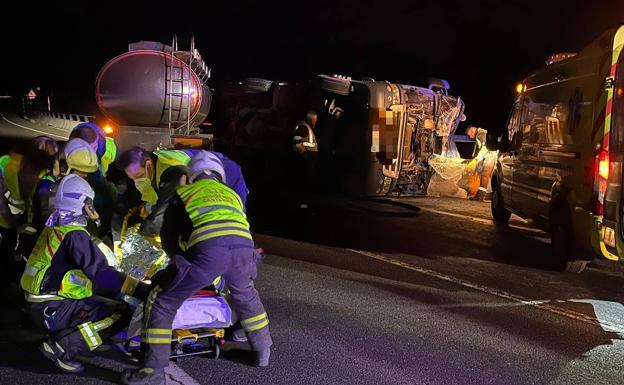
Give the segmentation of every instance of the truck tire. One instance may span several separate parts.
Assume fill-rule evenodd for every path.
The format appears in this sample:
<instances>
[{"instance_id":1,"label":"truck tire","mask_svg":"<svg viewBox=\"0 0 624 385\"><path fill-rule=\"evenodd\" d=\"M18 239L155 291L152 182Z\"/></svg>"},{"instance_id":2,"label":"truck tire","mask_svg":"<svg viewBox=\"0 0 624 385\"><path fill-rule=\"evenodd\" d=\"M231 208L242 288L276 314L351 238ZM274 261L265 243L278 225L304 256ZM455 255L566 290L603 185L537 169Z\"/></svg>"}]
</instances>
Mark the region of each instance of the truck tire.
<instances>
[{"instance_id":1,"label":"truck tire","mask_svg":"<svg viewBox=\"0 0 624 385\"><path fill-rule=\"evenodd\" d=\"M351 86L351 81L347 79L341 79L326 75L318 75L321 81L321 89L326 92L333 94L345 96L349 95Z\"/></svg>"},{"instance_id":2,"label":"truck tire","mask_svg":"<svg viewBox=\"0 0 624 385\"><path fill-rule=\"evenodd\" d=\"M551 242L552 252L556 269L563 272L573 273L577 274L583 272L586 266L589 261L581 258L576 251L577 249L570 223L569 216L560 212L552 219L551 236Z\"/></svg>"},{"instance_id":3,"label":"truck tire","mask_svg":"<svg viewBox=\"0 0 624 385\"><path fill-rule=\"evenodd\" d=\"M492 178L492 190L491 209L491 213L494 221L496 225L502 226L506 226L508 224L511 214L509 210L504 207L504 202L500 187L496 178Z\"/></svg>"}]
</instances>

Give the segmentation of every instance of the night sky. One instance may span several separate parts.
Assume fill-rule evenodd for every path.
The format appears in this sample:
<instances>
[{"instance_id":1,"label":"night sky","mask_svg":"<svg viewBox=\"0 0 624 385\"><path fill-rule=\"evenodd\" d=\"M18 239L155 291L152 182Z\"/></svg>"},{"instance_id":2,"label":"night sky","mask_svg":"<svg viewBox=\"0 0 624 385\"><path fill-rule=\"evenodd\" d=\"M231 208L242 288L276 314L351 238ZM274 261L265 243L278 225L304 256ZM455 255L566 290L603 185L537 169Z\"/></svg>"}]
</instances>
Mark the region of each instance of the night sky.
<instances>
[{"instance_id":1,"label":"night sky","mask_svg":"<svg viewBox=\"0 0 624 385\"><path fill-rule=\"evenodd\" d=\"M307 79L318 73L338 73L358 78L364 76L407 84L424 85L424 79L431 76L450 80L452 94L461 96L466 101L468 122L499 130L505 123L513 96L513 86L531 71L542 66L546 57L555 52L578 51L603 32L624 22L624 0L586 1L497 1L493 0L435 1L329 1L275 3L260 1L210 0L199 2L106 2L68 1L65 5L4 2L2 33L4 52L0 83L0 92L16 92L37 85L51 89L54 94L53 108L60 112L93 113L95 108L93 92L95 79L100 68L111 58L126 51L129 41L154 40L170 43L173 34L177 32L182 49L188 46L191 34L195 35L197 47L208 65L212 67L214 80L222 80L254 76L275 79Z\"/></svg>"}]
</instances>

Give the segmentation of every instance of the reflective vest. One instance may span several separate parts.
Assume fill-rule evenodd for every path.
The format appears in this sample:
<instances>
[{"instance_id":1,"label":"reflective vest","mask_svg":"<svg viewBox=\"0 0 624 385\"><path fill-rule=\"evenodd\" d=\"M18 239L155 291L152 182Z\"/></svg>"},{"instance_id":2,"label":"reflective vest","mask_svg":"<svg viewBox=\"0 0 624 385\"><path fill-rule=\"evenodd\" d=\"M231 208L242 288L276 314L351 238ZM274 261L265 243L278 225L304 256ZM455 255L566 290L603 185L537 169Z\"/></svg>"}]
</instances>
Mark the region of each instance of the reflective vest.
<instances>
[{"instance_id":1,"label":"reflective vest","mask_svg":"<svg viewBox=\"0 0 624 385\"><path fill-rule=\"evenodd\" d=\"M177 192L181 199L192 223L194 229L183 249L187 249L202 241L223 236L238 236L252 240L248 223L240 197L232 190L217 180L209 179L202 179L192 184L179 187Z\"/></svg>"},{"instance_id":2,"label":"reflective vest","mask_svg":"<svg viewBox=\"0 0 624 385\"><path fill-rule=\"evenodd\" d=\"M190 163L191 157L187 152L180 150L163 150L159 151L155 151L154 153L157 157L156 168L156 185L159 186L161 177L165 170L171 167L176 166L185 166Z\"/></svg>"},{"instance_id":3,"label":"reflective vest","mask_svg":"<svg viewBox=\"0 0 624 385\"><path fill-rule=\"evenodd\" d=\"M487 154L488 150L486 146L487 134L487 130L486 130L482 128L477 128L476 141L476 153L475 157L479 158L479 157L483 158Z\"/></svg>"},{"instance_id":4,"label":"reflective vest","mask_svg":"<svg viewBox=\"0 0 624 385\"><path fill-rule=\"evenodd\" d=\"M106 137L106 144L105 151L100 160L103 174L106 174L111 163L115 161L117 153L117 147L113 138Z\"/></svg>"},{"instance_id":5,"label":"reflective vest","mask_svg":"<svg viewBox=\"0 0 624 385\"><path fill-rule=\"evenodd\" d=\"M27 212L27 219L28 223L32 223L32 199L37 188L37 184L35 186L33 190L27 196L23 196L19 184L19 175L21 170L21 166L23 158L22 154L12 153L12 154L3 156L0 160L0 166L6 187L9 193L8 200L10 204L15 210L12 209L13 213L16 214ZM45 179L55 183L55 178L51 175L49 175L49 170L41 170L37 183L44 178Z\"/></svg>"},{"instance_id":6,"label":"reflective vest","mask_svg":"<svg viewBox=\"0 0 624 385\"><path fill-rule=\"evenodd\" d=\"M6 166L9 162L11 158L12 157L8 154L7 154L0 157L0 174L2 174L3 173Z\"/></svg>"},{"instance_id":7,"label":"reflective vest","mask_svg":"<svg viewBox=\"0 0 624 385\"><path fill-rule=\"evenodd\" d=\"M294 143L296 148L296 144L301 144L304 151L314 152L318 152L318 144L313 130L311 126L306 122L302 120L297 127L297 131L299 126L304 125L307 130L307 136L302 137L296 134L293 138Z\"/></svg>"},{"instance_id":8,"label":"reflective vest","mask_svg":"<svg viewBox=\"0 0 624 385\"><path fill-rule=\"evenodd\" d=\"M49 268L51 267L54 256L58 250L63 240L67 234L73 231L86 231L83 226L67 225L66 226L50 227L45 227L37 241L34 248L29 257L23 274L21 278L21 286L27 295L27 300L35 300L38 296L47 300L61 299L65 298L74 299L84 299L92 296L92 282L81 270L77 269L67 271L62 278L61 284L56 292L48 293L41 293L41 285Z\"/></svg>"}]
</instances>

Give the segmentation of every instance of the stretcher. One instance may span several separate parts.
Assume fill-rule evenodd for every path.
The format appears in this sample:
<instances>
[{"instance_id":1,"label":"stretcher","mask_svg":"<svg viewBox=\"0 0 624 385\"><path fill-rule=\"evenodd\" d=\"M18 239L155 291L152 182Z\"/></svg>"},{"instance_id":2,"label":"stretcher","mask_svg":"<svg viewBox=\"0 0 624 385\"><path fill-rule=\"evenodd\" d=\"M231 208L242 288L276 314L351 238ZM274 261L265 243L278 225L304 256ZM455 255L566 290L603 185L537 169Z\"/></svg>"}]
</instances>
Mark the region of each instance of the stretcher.
<instances>
[{"instance_id":1,"label":"stretcher","mask_svg":"<svg viewBox=\"0 0 624 385\"><path fill-rule=\"evenodd\" d=\"M202 290L184 302L178 310L172 326L171 349L170 359L176 360L180 358L200 355L215 359L219 358L221 347L224 343L225 329L235 323L235 318L225 298L211 291ZM143 308L141 304L135 311L124 342L120 348L132 358L138 358L140 353L140 332L143 313Z\"/></svg>"}]
</instances>

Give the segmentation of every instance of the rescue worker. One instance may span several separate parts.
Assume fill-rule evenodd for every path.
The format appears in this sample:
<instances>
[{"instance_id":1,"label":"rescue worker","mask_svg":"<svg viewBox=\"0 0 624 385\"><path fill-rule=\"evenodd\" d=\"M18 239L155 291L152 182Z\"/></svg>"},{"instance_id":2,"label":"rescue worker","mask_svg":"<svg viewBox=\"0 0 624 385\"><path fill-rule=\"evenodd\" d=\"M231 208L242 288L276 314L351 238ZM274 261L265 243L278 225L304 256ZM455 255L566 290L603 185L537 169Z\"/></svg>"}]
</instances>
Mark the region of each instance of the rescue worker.
<instances>
[{"instance_id":1,"label":"rescue worker","mask_svg":"<svg viewBox=\"0 0 624 385\"><path fill-rule=\"evenodd\" d=\"M112 247L112 226L113 210L116 200L116 191L113 185L105 180L101 174L101 166L95 150L85 141L79 138L75 138L68 141L65 146L63 151L68 168L67 172L79 175L88 182L95 192L94 206L100 215L101 223L97 228L89 225L89 231L95 236L101 239L110 247Z\"/></svg>"},{"instance_id":2,"label":"rescue worker","mask_svg":"<svg viewBox=\"0 0 624 385\"><path fill-rule=\"evenodd\" d=\"M96 124L91 122L85 122L77 125L70 134L69 139L79 138L84 140L93 148L97 155L103 175L106 175L109 169L110 165L118 159L119 155L116 144L113 138L106 136L105 132Z\"/></svg>"},{"instance_id":3,"label":"rescue worker","mask_svg":"<svg viewBox=\"0 0 624 385\"><path fill-rule=\"evenodd\" d=\"M59 173L58 154L59 150L57 142L46 136L39 136L28 142L23 152L13 151L9 154L2 157L0 164L5 165L2 169L2 175L5 186L9 194L8 199L18 216L25 215L26 223L31 223L33 218L33 207L36 202L40 191L49 191L49 187L55 182L55 178Z\"/></svg>"},{"instance_id":4,"label":"rescue worker","mask_svg":"<svg viewBox=\"0 0 624 385\"><path fill-rule=\"evenodd\" d=\"M51 189L59 173L58 156L58 144L52 139L45 136L39 136L29 141L21 152L13 151L5 157L3 162L5 166L2 172L4 186L8 193L8 197L2 200L4 204L9 206L3 208L3 237L2 254L6 256L13 256L13 261L2 270L10 275L9 281L17 281L23 268L23 262L33 248L39 232L43 229L47 213L49 214L48 205Z\"/></svg>"},{"instance_id":5,"label":"rescue worker","mask_svg":"<svg viewBox=\"0 0 624 385\"><path fill-rule=\"evenodd\" d=\"M318 149L318 145L314 131L315 126L318 118L316 112L310 111L306 114L306 118L298 123L295 129L293 137L293 148L296 153L303 154L309 152L317 153Z\"/></svg>"},{"instance_id":6,"label":"rescue worker","mask_svg":"<svg viewBox=\"0 0 624 385\"><path fill-rule=\"evenodd\" d=\"M252 347L257 353L257 366L268 366L272 341L270 334L267 315L253 282L257 274L254 246L240 197L222 182L221 172L207 153L202 151L194 156L190 165L190 184L178 188L167 209L161 235L165 252L175 256L175 263L169 266L154 284L146 302L143 322L142 349L144 355L139 369L123 372L122 379L123 384L164 384L164 369L169 363L172 322L178 309L184 301L199 290L212 284L219 276L223 276L231 292L230 303L240 318Z\"/></svg>"},{"instance_id":7,"label":"rescue worker","mask_svg":"<svg viewBox=\"0 0 624 385\"><path fill-rule=\"evenodd\" d=\"M480 201L485 201L490 185L491 178L496 164L497 151L489 151L486 146L487 134L487 130L472 125L467 128L467 134L471 139L476 140L475 154L475 158L477 162L476 171L479 175L480 181L476 196L470 199Z\"/></svg>"},{"instance_id":8,"label":"rescue worker","mask_svg":"<svg viewBox=\"0 0 624 385\"><path fill-rule=\"evenodd\" d=\"M158 201L159 195L162 195L168 184L164 183L161 179L165 171L172 167L184 168L190 161L191 157L200 151L195 149L171 150L166 150L150 152L139 147L135 147L123 153L119 161L119 167L124 170L127 176L134 181L137 189L141 194L141 201L153 205ZM248 190L239 165L221 153L209 151L221 161L227 175L227 183L240 197L245 205L247 198Z\"/></svg>"},{"instance_id":9,"label":"rescue worker","mask_svg":"<svg viewBox=\"0 0 624 385\"><path fill-rule=\"evenodd\" d=\"M74 373L84 371L84 365L75 359L76 355L95 349L105 340L126 326L130 316L123 302L112 301L98 295L114 298L120 295L146 294L148 286L131 277L125 275L108 266L104 255L95 245L85 229L88 220L97 220L98 215L93 206L94 191L85 180L74 174L62 178L56 194L54 210L48 219L45 227L28 259L21 281L21 286L30 305L29 311L34 321L46 330L50 337L39 346L40 352L63 371Z\"/></svg>"}]
</instances>

